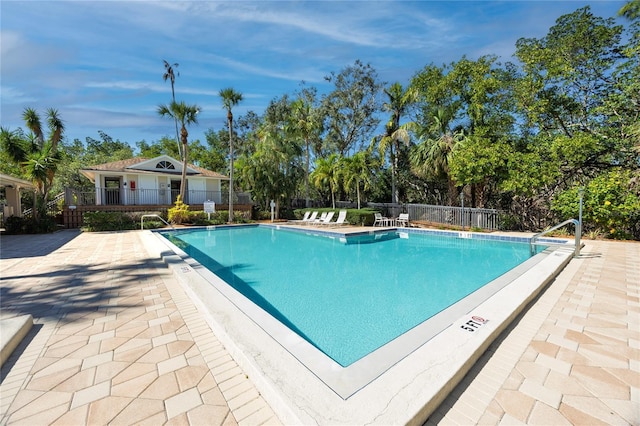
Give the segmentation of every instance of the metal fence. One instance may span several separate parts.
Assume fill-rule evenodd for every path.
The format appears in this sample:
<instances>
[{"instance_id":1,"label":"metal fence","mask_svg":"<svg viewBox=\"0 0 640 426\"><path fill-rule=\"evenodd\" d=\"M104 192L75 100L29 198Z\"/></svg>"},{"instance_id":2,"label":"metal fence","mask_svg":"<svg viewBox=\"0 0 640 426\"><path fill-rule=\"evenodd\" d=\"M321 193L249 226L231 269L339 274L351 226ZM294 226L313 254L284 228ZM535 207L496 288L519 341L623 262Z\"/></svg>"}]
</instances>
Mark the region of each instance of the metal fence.
<instances>
[{"instance_id":1,"label":"metal fence","mask_svg":"<svg viewBox=\"0 0 640 426\"><path fill-rule=\"evenodd\" d=\"M170 205L174 203L179 194L179 190L157 189L140 189L98 188L101 198L101 205ZM223 205L228 203L228 192L222 191L188 190L183 201L187 204L202 204L206 201L213 201L217 204ZM71 188L65 188L64 200L64 205L97 205L96 196L96 191L87 192L75 190ZM250 194L242 192L234 192L234 203L241 204L251 204L251 198Z\"/></svg>"},{"instance_id":2,"label":"metal fence","mask_svg":"<svg viewBox=\"0 0 640 426\"><path fill-rule=\"evenodd\" d=\"M472 208L451 206L442 206L417 204L368 203L368 207L380 209L386 217L396 217L401 213L408 213L411 221L417 221L443 225L467 228L473 227L482 229L493 230L498 230L500 225L500 211L495 209Z\"/></svg>"}]
</instances>

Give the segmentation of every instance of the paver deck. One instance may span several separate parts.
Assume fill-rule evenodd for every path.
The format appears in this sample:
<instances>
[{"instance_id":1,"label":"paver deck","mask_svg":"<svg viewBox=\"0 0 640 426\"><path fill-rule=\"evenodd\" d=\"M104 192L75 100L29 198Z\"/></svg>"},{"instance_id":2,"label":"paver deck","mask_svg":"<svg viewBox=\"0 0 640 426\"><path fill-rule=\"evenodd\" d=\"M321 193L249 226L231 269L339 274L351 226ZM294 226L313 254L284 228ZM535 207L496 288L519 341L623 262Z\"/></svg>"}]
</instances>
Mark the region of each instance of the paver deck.
<instances>
[{"instance_id":1,"label":"paver deck","mask_svg":"<svg viewBox=\"0 0 640 426\"><path fill-rule=\"evenodd\" d=\"M35 322L31 332L2 368L0 380L0 424L46 425L51 424L196 424L280 424L277 416L262 397L250 378L235 363L169 270L144 245L141 232L88 233L68 230L46 235L0 236L0 304L3 316L32 314ZM430 418L427 424L640 424L640 243L588 241L580 258L574 260L521 317L490 348L462 382Z\"/></svg>"}]
</instances>

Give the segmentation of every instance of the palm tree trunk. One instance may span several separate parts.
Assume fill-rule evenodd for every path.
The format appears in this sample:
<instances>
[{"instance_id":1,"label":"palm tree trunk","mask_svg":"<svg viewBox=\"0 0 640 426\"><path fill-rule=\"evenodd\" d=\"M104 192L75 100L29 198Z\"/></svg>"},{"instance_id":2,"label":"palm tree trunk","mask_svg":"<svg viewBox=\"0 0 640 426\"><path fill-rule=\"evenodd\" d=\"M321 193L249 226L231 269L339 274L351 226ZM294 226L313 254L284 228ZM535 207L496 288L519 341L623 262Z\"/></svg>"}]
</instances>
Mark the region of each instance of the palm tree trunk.
<instances>
[{"instance_id":1,"label":"palm tree trunk","mask_svg":"<svg viewBox=\"0 0 640 426\"><path fill-rule=\"evenodd\" d=\"M188 203L188 200L185 200L186 190L186 176L188 160L187 145L187 132L185 127L183 126L181 130L181 136L183 148L183 165L181 177L181 183L180 192L181 198L184 203Z\"/></svg>"},{"instance_id":2,"label":"palm tree trunk","mask_svg":"<svg viewBox=\"0 0 640 426\"><path fill-rule=\"evenodd\" d=\"M394 155L394 146L395 142L390 145L390 155L392 171L391 181L392 191L392 201L391 199L392 204L396 204L398 199L396 180L397 166L397 149Z\"/></svg>"},{"instance_id":3,"label":"palm tree trunk","mask_svg":"<svg viewBox=\"0 0 640 426\"><path fill-rule=\"evenodd\" d=\"M306 159L305 182L305 207L308 208L310 207L309 180L310 157L310 155L309 141L307 137L306 142Z\"/></svg>"},{"instance_id":4,"label":"palm tree trunk","mask_svg":"<svg viewBox=\"0 0 640 426\"><path fill-rule=\"evenodd\" d=\"M229 192L229 211L228 220L230 223L234 221L233 202L233 186L234 158L234 154L232 128L232 117L229 111L228 118L229 137L230 153L230 169Z\"/></svg>"}]
</instances>

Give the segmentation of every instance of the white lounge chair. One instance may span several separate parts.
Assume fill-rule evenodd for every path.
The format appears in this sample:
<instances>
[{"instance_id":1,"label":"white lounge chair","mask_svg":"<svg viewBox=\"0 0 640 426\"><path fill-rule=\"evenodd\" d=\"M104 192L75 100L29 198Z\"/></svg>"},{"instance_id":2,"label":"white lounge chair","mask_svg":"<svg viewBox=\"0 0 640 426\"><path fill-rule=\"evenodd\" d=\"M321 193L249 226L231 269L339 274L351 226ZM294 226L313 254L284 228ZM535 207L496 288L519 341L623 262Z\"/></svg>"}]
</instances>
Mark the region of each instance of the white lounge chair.
<instances>
[{"instance_id":1,"label":"white lounge chair","mask_svg":"<svg viewBox=\"0 0 640 426\"><path fill-rule=\"evenodd\" d=\"M340 226L344 224L346 219L347 214L347 210L341 210L339 213L338 217L335 222L331 222L323 223L323 225L330 226Z\"/></svg>"},{"instance_id":2,"label":"white lounge chair","mask_svg":"<svg viewBox=\"0 0 640 426\"><path fill-rule=\"evenodd\" d=\"M303 225L306 225L312 223L317 220L318 212L319 211L313 211L309 217L305 220L302 220L296 223Z\"/></svg>"},{"instance_id":3,"label":"white lounge chair","mask_svg":"<svg viewBox=\"0 0 640 426\"><path fill-rule=\"evenodd\" d=\"M317 217L317 213L318 212L314 212L316 215L312 215L307 222L303 223L306 225L313 225L323 221L326 216L327 213L325 212L321 213L319 218Z\"/></svg>"},{"instance_id":4,"label":"white lounge chair","mask_svg":"<svg viewBox=\"0 0 640 426\"><path fill-rule=\"evenodd\" d=\"M287 222L292 223L304 223L310 221L311 211L306 211L304 214L303 218L300 220L290 220ZM314 212L316 215L317 217L317 212Z\"/></svg>"},{"instance_id":5,"label":"white lounge chair","mask_svg":"<svg viewBox=\"0 0 640 426\"><path fill-rule=\"evenodd\" d=\"M324 215L324 217L321 217L321 219L313 223L315 225L326 225L330 224L332 217L333 219L334 213L332 210Z\"/></svg>"}]
</instances>

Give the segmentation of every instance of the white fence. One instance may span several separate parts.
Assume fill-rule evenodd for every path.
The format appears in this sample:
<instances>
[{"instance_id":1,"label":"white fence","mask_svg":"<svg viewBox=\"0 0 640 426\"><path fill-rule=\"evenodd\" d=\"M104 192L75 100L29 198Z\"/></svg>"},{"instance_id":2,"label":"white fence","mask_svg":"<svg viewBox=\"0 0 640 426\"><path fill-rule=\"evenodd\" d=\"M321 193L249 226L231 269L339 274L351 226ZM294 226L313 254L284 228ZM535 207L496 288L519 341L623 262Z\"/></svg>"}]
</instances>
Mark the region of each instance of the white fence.
<instances>
[{"instance_id":1,"label":"white fence","mask_svg":"<svg viewBox=\"0 0 640 426\"><path fill-rule=\"evenodd\" d=\"M498 230L500 222L499 218L500 214L499 210L493 209L473 208L450 206L443 206L416 204L405 204L368 203L368 207L381 209L386 216L396 217L401 213L405 212L409 214L410 221L419 221L468 228L472 227L490 230Z\"/></svg>"},{"instance_id":2,"label":"white fence","mask_svg":"<svg viewBox=\"0 0 640 426\"><path fill-rule=\"evenodd\" d=\"M99 188L102 205L170 205L174 203L179 193L179 190L157 189L141 189ZM188 190L186 194L184 202L188 204L201 204L207 201L213 201L218 204L223 205L228 203L228 193L219 191ZM66 205L96 205L96 192L82 192L66 187L64 196ZM252 204L250 194L242 192L234 192L234 203L239 204Z\"/></svg>"}]
</instances>

